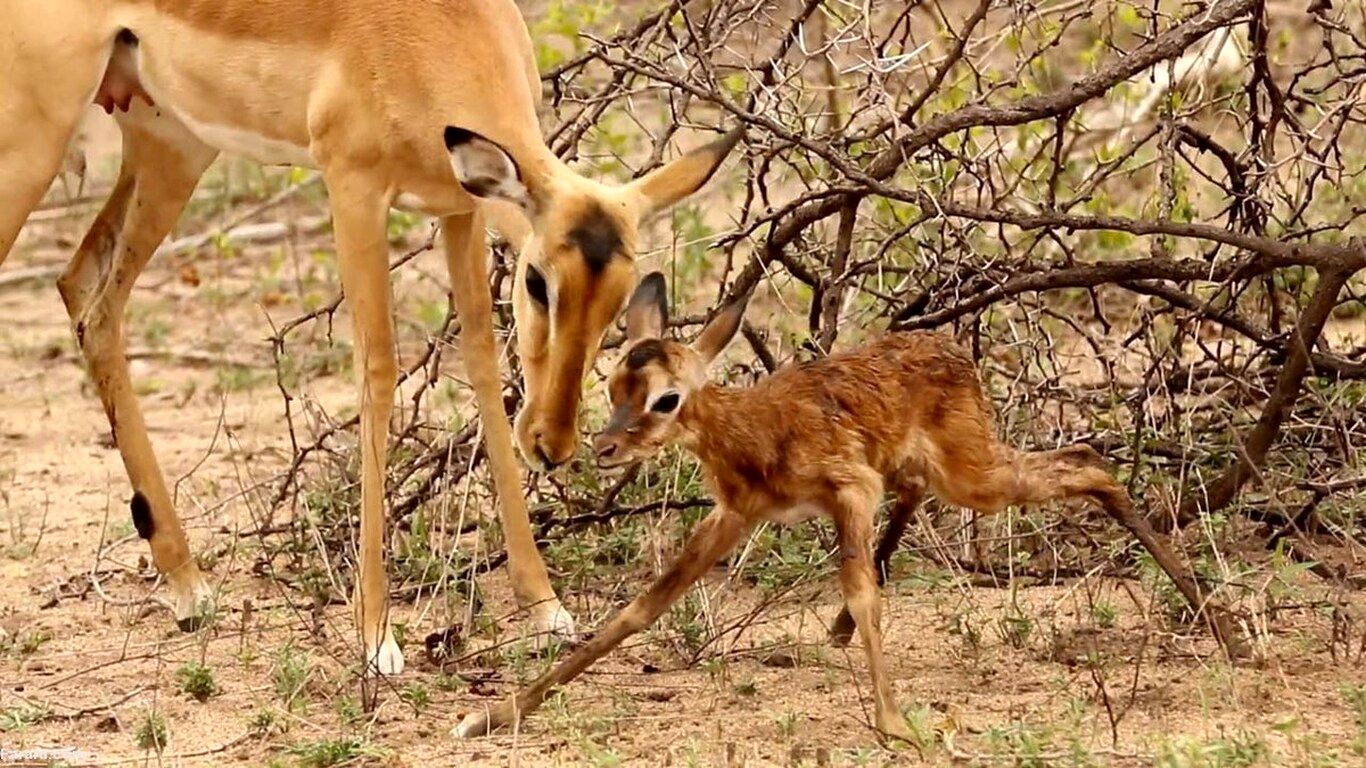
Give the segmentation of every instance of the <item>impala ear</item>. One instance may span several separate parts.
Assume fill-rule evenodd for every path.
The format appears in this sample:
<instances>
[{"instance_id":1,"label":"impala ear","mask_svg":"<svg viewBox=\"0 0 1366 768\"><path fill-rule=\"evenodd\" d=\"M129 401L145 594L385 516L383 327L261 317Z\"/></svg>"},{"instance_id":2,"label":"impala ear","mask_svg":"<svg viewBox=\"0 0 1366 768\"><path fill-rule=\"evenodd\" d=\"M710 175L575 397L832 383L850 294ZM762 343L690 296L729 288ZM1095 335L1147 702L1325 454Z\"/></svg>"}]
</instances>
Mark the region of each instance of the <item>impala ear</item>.
<instances>
[{"instance_id":1,"label":"impala ear","mask_svg":"<svg viewBox=\"0 0 1366 768\"><path fill-rule=\"evenodd\" d=\"M659 272L652 272L644 277L637 287L625 310L625 318L627 338L629 342L662 338L668 315L667 288L664 276Z\"/></svg>"},{"instance_id":2,"label":"impala ear","mask_svg":"<svg viewBox=\"0 0 1366 768\"><path fill-rule=\"evenodd\" d=\"M734 337L740 328L749 298L747 294L730 303L708 322L692 346L703 359L709 363L721 353Z\"/></svg>"},{"instance_id":3,"label":"impala ear","mask_svg":"<svg viewBox=\"0 0 1366 768\"><path fill-rule=\"evenodd\" d=\"M533 201L529 189L523 181L520 170L512 156L499 144L475 132L455 126L447 126L444 133L444 141L450 155L451 166L457 179L466 192L477 198L502 200L514 203L529 213L533 210Z\"/></svg>"},{"instance_id":4,"label":"impala ear","mask_svg":"<svg viewBox=\"0 0 1366 768\"><path fill-rule=\"evenodd\" d=\"M694 193L706 183L743 135L743 126L731 131L719 139L695 150L657 169L634 181L629 185L643 200L642 216L669 208L680 200Z\"/></svg>"}]
</instances>

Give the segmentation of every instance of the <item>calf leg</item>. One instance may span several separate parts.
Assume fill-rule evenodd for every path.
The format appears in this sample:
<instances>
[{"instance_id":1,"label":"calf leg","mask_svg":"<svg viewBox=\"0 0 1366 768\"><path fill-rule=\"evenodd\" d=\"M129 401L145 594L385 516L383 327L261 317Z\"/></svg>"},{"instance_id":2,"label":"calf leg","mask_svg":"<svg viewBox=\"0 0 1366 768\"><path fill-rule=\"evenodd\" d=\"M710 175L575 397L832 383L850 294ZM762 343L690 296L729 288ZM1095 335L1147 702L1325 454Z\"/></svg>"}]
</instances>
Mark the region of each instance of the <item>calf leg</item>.
<instances>
[{"instance_id":1,"label":"calf leg","mask_svg":"<svg viewBox=\"0 0 1366 768\"><path fill-rule=\"evenodd\" d=\"M880 733L911 741L911 735L895 699L886 669L880 624L881 614L881 595L871 555L873 513L876 507L877 495L867 495L861 492L842 492L837 502L840 508L834 516L839 542L841 559L840 582L848 612L852 616L862 639L869 666L875 700L875 724Z\"/></svg>"},{"instance_id":2,"label":"calf leg","mask_svg":"<svg viewBox=\"0 0 1366 768\"><path fill-rule=\"evenodd\" d=\"M889 569L889 561L896 551L908 525L910 517L922 499L925 488L921 480L909 480L898 486L895 502L891 510L886 527L878 544L874 558L877 586L881 589L884 585ZM831 625L829 633L832 645L839 647L848 646L856 626L847 604Z\"/></svg>"},{"instance_id":3,"label":"calf leg","mask_svg":"<svg viewBox=\"0 0 1366 768\"><path fill-rule=\"evenodd\" d=\"M944 500L986 512L994 512L1010 505L1076 498L1091 500L1138 539L1198 614L1206 616L1216 637L1232 657L1244 656L1247 651L1230 614L1206 595L1195 577L1145 519L1135 513L1130 497L1112 476L1104 459L1090 446L1079 444L1060 449L1023 453L998 445L995 452L997 462L985 472L976 473L970 463L957 464L963 470L944 476Z\"/></svg>"},{"instance_id":4,"label":"calf leg","mask_svg":"<svg viewBox=\"0 0 1366 768\"><path fill-rule=\"evenodd\" d=\"M587 642L541 677L509 699L490 709L466 716L453 732L457 737L466 738L482 735L515 722L538 707L553 688L569 682L600 657L608 653L629 637L648 627L723 556L732 549L752 527L751 523L739 515L718 506L694 531L684 549L671 567L649 589L616 615Z\"/></svg>"}]
</instances>

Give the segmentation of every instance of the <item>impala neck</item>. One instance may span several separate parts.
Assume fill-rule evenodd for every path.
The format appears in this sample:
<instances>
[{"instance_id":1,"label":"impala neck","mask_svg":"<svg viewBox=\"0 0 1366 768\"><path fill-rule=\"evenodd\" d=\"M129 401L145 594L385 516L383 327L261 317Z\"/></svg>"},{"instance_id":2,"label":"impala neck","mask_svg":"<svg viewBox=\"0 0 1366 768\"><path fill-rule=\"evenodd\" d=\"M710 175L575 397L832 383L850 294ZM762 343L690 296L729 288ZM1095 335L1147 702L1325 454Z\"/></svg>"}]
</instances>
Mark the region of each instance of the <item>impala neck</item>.
<instances>
[{"instance_id":1,"label":"impala neck","mask_svg":"<svg viewBox=\"0 0 1366 768\"><path fill-rule=\"evenodd\" d=\"M679 442L706 466L730 466L745 452L754 435L754 426L750 409L743 407L748 389L730 388L710 383L695 392L684 402L678 417L680 432Z\"/></svg>"}]
</instances>

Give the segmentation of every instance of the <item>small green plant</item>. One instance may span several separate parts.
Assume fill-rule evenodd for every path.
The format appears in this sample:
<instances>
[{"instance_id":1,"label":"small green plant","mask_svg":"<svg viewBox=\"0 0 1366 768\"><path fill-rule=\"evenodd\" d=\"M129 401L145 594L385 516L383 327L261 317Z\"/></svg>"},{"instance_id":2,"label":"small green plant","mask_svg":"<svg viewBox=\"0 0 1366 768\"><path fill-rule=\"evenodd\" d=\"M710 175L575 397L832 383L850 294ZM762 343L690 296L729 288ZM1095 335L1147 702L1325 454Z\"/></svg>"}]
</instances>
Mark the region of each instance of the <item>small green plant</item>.
<instances>
[{"instance_id":1,"label":"small green plant","mask_svg":"<svg viewBox=\"0 0 1366 768\"><path fill-rule=\"evenodd\" d=\"M434 684L437 689L443 692L453 692L462 690L467 687L467 682L458 676L447 673L441 673L435 679Z\"/></svg>"},{"instance_id":2,"label":"small green plant","mask_svg":"<svg viewBox=\"0 0 1366 768\"><path fill-rule=\"evenodd\" d=\"M248 728L251 733L259 737L265 737L277 732L284 732L285 724L272 709L262 708L254 713L248 722Z\"/></svg>"},{"instance_id":3,"label":"small green plant","mask_svg":"<svg viewBox=\"0 0 1366 768\"><path fill-rule=\"evenodd\" d=\"M212 669L202 663L192 661L181 666L177 671L177 678L181 692L202 703L219 692Z\"/></svg>"},{"instance_id":4,"label":"small green plant","mask_svg":"<svg viewBox=\"0 0 1366 768\"><path fill-rule=\"evenodd\" d=\"M710 682L720 690L729 682L729 668L724 658L718 657L706 659L700 665L702 669L707 675Z\"/></svg>"},{"instance_id":5,"label":"small green plant","mask_svg":"<svg viewBox=\"0 0 1366 768\"><path fill-rule=\"evenodd\" d=\"M427 687L417 682L413 682L404 687L400 692L400 698L419 712L423 711L430 705L430 695Z\"/></svg>"},{"instance_id":6,"label":"small green plant","mask_svg":"<svg viewBox=\"0 0 1366 768\"><path fill-rule=\"evenodd\" d=\"M144 751L153 751L159 754L164 751L168 743L168 731L165 719L162 715L154 711L149 711L141 721L135 733L136 745Z\"/></svg>"},{"instance_id":7,"label":"small green plant","mask_svg":"<svg viewBox=\"0 0 1366 768\"><path fill-rule=\"evenodd\" d=\"M1355 737L1350 746L1352 753L1359 756L1366 756L1366 683L1353 684L1349 683L1343 685L1340 690L1342 697L1354 714L1354 719L1357 731Z\"/></svg>"},{"instance_id":8,"label":"small green plant","mask_svg":"<svg viewBox=\"0 0 1366 768\"><path fill-rule=\"evenodd\" d=\"M998 621L998 630L1003 641L1011 647L1018 650L1026 647L1033 630L1032 620L1017 611L1013 610L1011 614L1001 617Z\"/></svg>"},{"instance_id":9,"label":"small green plant","mask_svg":"<svg viewBox=\"0 0 1366 768\"><path fill-rule=\"evenodd\" d=\"M225 366L217 369L216 380L216 387L218 392L225 393L233 393L248 390L264 379L250 369L236 366Z\"/></svg>"},{"instance_id":10,"label":"small green plant","mask_svg":"<svg viewBox=\"0 0 1366 768\"><path fill-rule=\"evenodd\" d=\"M913 746L919 751L924 754L936 744L938 737L934 726L935 712L929 706L920 706L907 709L903 714L911 733Z\"/></svg>"},{"instance_id":11,"label":"small green plant","mask_svg":"<svg viewBox=\"0 0 1366 768\"><path fill-rule=\"evenodd\" d=\"M300 768L326 768L371 759L381 759L389 755L387 750L360 737L353 736L340 739L298 743L289 747L288 752L294 756Z\"/></svg>"},{"instance_id":12,"label":"small green plant","mask_svg":"<svg viewBox=\"0 0 1366 768\"><path fill-rule=\"evenodd\" d=\"M25 657L35 654L45 644L50 641L52 636L48 631L40 629L21 634L11 641L11 648L19 655Z\"/></svg>"},{"instance_id":13,"label":"small green plant","mask_svg":"<svg viewBox=\"0 0 1366 768\"><path fill-rule=\"evenodd\" d=\"M278 652L273 675L275 692L289 712L303 709L307 704L303 689L310 675L312 666L308 657L291 644L287 644Z\"/></svg>"},{"instance_id":14,"label":"small green plant","mask_svg":"<svg viewBox=\"0 0 1366 768\"><path fill-rule=\"evenodd\" d=\"M1196 739L1179 739L1163 745L1157 754L1156 767L1161 768L1249 768L1267 764L1272 757L1269 745L1258 735L1251 732L1240 732L1207 741Z\"/></svg>"},{"instance_id":15,"label":"small green plant","mask_svg":"<svg viewBox=\"0 0 1366 768\"><path fill-rule=\"evenodd\" d=\"M683 652L688 656L694 658L703 647L709 635L708 627L703 605L696 591L692 590L687 593L683 599L678 601L670 610L670 621L677 633Z\"/></svg>"},{"instance_id":16,"label":"small green plant","mask_svg":"<svg viewBox=\"0 0 1366 768\"><path fill-rule=\"evenodd\" d=\"M739 696L750 697L756 695L758 691L757 685L752 679L739 682L732 687L732 691Z\"/></svg>"},{"instance_id":17,"label":"small green plant","mask_svg":"<svg viewBox=\"0 0 1366 768\"><path fill-rule=\"evenodd\" d=\"M1051 760L1049 754L1052 750L1051 736L1045 727L1021 722L1015 722L1005 726L995 726L987 730L983 736L992 754L998 761L1021 768L1050 768L1055 764Z\"/></svg>"},{"instance_id":18,"label":"small green plant","mask_svg":"<svg viewBox=\"0 0 1366 768\"><path fill-rule=\"evenodd\" d=\"M0 710L0 733L16 732L43 721L49 717L51 712L45 708L24 705Z\"/></svg>"},{"instance_id":19,"label":"small green plant","mask_svg":"<svg viewBox=\"0 0 1366 768\"><path fill-rule=\"evenodd\" d=\"M959 637L962 641L964 652L975 656L981 650L982 642L981 630L975 623L969 612L955 612L949 619L947 630L948 634Z\"/></svg>"},{"instance_id":20,"label":"small green plant","mask_svg":"<svg viewBox=\"0 0 1366 768\"><path fill-rule=\"evenodd\" d=\"M1117 618L1117 609L1114 604L1107 601L1099 601L1092 606L1092 616L1097 625L1103 628L1110 628L1114 626Z\"/></svg>"},{"instance_id":21,"label":"small green plant","mask_svg":"<svg viewBox=\"0 0 1366 768\"><path fill-rule=\"evenodd\" d=\"M340 696L335 703L335 708L340 719L345 725L353 725L360 722L364 716L364 712L358 700L353 696Z\"/></svg>"},{"instance_id":22,"label":"small green plant","mask_svg":"<svg viewBox=\"0 0 1366 768\"><path fill-rule=\"evenodd\" d=\"M797 728L801 721L800 715L794 711L788 711L776 717L775 722L779 734L784 738L790 738L795 735Z\"/></svg>"}]
</instances>

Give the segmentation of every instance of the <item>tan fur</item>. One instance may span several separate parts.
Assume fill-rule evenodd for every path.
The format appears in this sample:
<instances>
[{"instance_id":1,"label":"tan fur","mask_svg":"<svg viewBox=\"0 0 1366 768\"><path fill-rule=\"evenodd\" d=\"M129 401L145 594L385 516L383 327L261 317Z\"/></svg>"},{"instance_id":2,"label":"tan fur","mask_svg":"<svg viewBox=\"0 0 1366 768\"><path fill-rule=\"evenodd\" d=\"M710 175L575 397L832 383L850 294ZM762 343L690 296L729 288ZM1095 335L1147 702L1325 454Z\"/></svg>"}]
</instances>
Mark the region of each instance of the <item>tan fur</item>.
<instances>
[{"instance_id":1,"label":"tan fur","mask_svg":"<svg viewBox=\"0 0 1366 768\"><path fill-rule=\"evenodd\" d=\"M464 719L459 735L479 734L508 723L535 708L554 686L562 685L635 632L647 627L762 520L790 523L814 511L832 517L838 534L845 610L831 628L835 643L847 642L856 626L868 655L878 732L909 740L909 731L895 700L883 656L880 623L880 577L911 512L927 489L941 500L990 513L1011 505L1067 498L1091 499L1116 510L1129 508L1129 500L1094 450L1083 445L1052 451L1022 453L1000 443L971 357L947 337L929 332L892 334L868 345L815 362L787 367L747 389L728 388L702 381L706 366L737 330L743 302L720 313L692 346L635 335L608 383L614 413L610 425L594 442L602 465L614 466L649 457L665 444L676 441L698 456L717 502L668 571L574 654L506 703ZM872 549L874 515L887 487L897 492L898 503L875 559ZM630 316L659 310L659 302L640 301L628 310L628 328L663 328L662 318ZM682 404L667 413L650 407L675 394Z\"/></svg>"},{"instance_id":2,"label":"tan fur","mask_svg":"<svg viewBox=\"0 0 1366 768\"><path fill-rule=\"evenodd\" d=\"M493 339L480 199L513 199L530 219L532 235L522 254L514 296L527 396L514 436L525 457L543 470L568 460L578 444L577 414L582 375L637 278L633 260L639 218L698 189L737 140L738 134L690 153L633 183L615 188L580 177L548 151L538 126L539 83L526 26L512 0L0 0L0 180L0 264L51 181L86 104L95 101L116 115L125 134L125 155L116 188L61 279L61 290L132 482L155 563L177 593L177 619L191 624L203 613L206 591L172 506L128 377L121 328L124 305L138 274L173 225L202 172L221 150L263 161L320 168L332 204L341 279L354 320L362 431L361 560L357 607L360 633L372 667L386 673L401 670L402 659L387 627L387 581L383 566L383 482L395 368L385 233L386 211L398 200L442 219L453 291L460 311L466 352L499 496L514 591L539 628L573 632L535 548L521 490L511 428L505 418ZM556 300L549 308L532 303L523 280L533 266L546 276ZM591 257L584 242L609 242L610 254Z\"/></svg>"}]
</instances>

